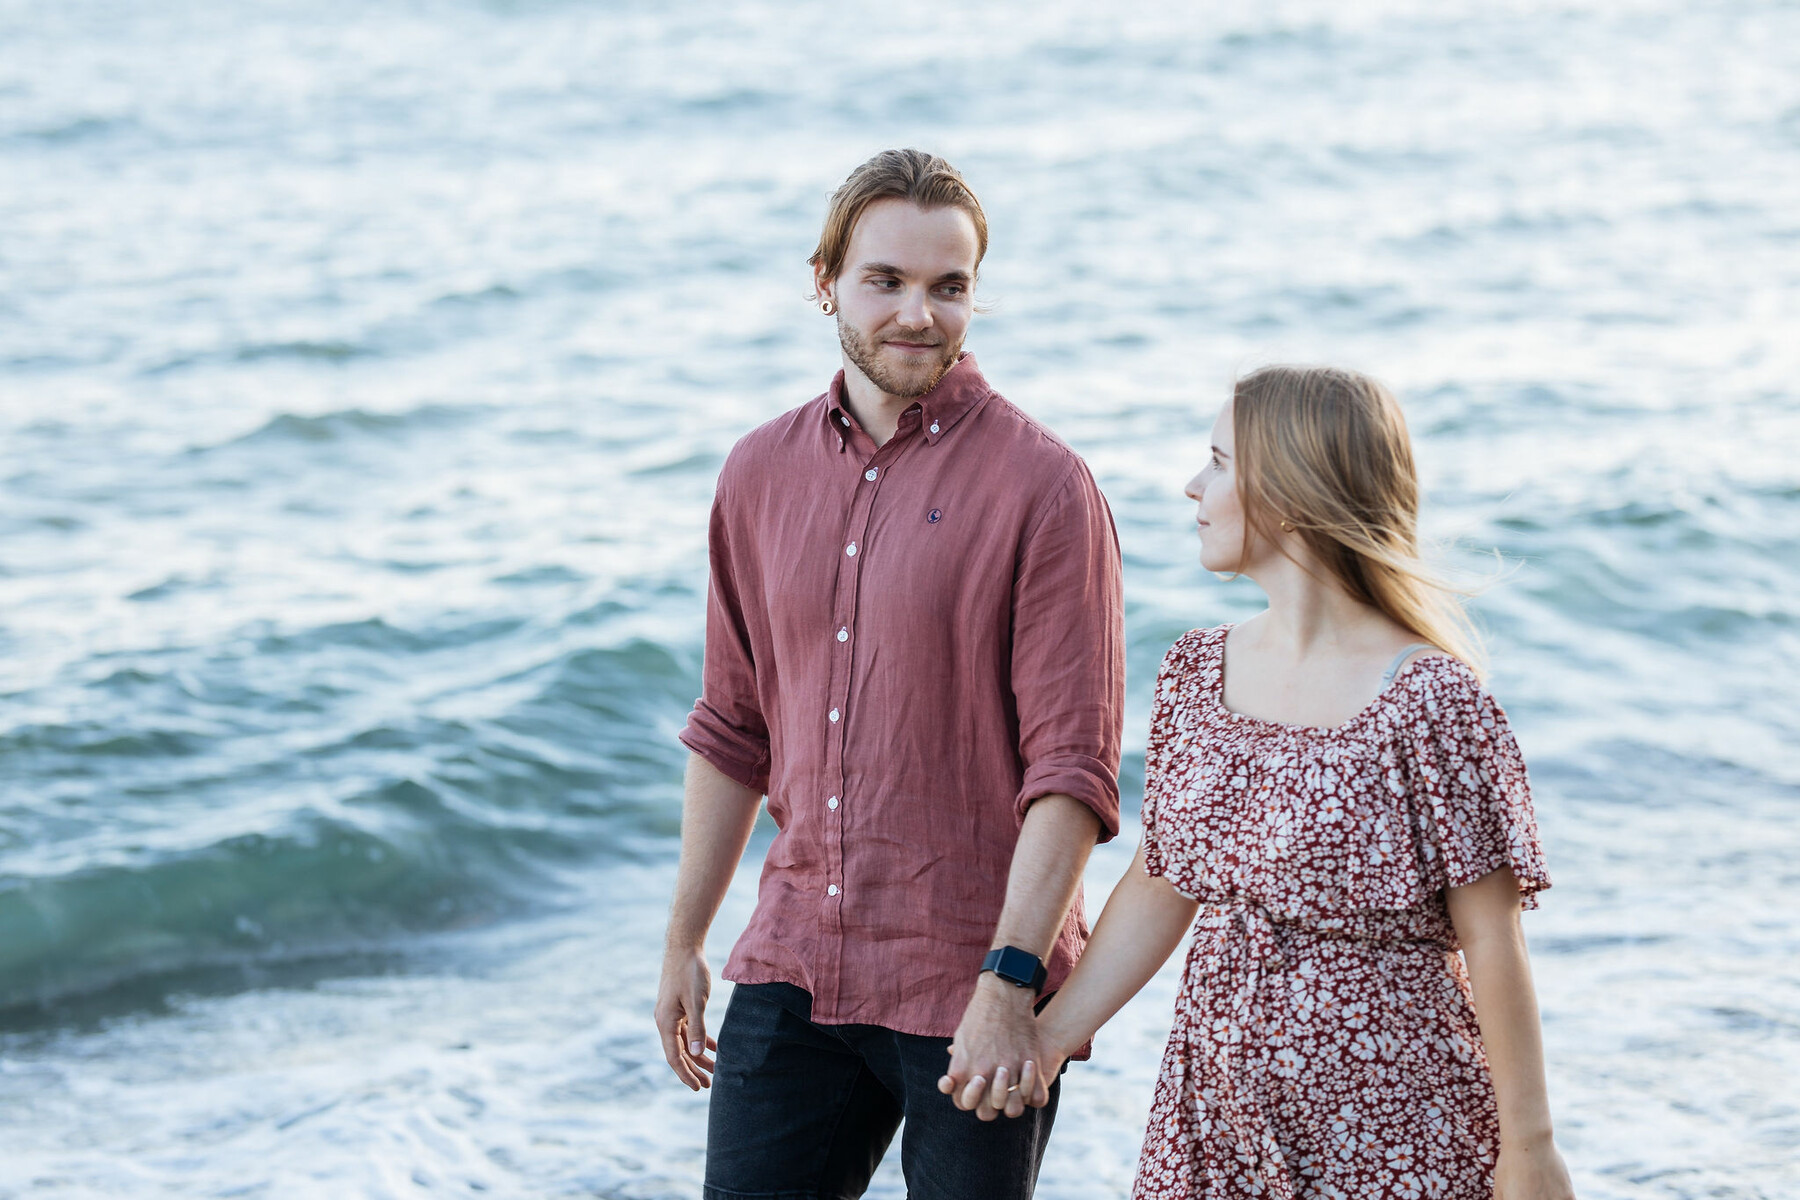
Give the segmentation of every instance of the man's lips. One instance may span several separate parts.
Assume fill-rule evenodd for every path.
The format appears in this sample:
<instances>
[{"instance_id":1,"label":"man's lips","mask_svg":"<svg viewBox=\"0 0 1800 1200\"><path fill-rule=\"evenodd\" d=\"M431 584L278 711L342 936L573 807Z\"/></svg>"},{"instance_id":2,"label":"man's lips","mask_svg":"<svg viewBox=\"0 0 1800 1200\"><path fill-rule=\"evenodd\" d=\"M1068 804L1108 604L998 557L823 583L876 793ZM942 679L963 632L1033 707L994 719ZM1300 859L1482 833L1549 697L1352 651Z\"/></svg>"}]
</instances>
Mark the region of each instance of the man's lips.
<instances>
[{"instance_id":1,"label":"man's lips","mask_svg":"<svg viewBox=\"0 0 1800 1200\"><path fill-rule=\"evenodd\" d=\"M938 349L941 343L923 343L895 340L888 340L884 345L904 351L918 352Z\"/></svg>"}]
</instances>

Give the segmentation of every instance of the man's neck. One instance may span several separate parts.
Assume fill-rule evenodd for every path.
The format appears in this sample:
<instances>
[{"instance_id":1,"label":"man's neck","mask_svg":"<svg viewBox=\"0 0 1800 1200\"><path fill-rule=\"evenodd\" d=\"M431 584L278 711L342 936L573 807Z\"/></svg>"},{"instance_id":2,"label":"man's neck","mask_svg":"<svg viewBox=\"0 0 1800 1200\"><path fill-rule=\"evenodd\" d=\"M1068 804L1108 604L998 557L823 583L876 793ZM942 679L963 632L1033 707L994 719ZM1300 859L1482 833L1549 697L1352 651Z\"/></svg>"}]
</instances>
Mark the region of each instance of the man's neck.
<instances>
[{"instance_id":1,"label":"man's neck","mask_svg":"<svg viewBox=\"0 0 1800 1200\"><path fill-rule=\"evenodd\" d=\"M896 431L901 414L916 402L918 398L897 396L884 392L868 379L858 367L846 357L844 361L845 387L845 405L862 428L879 447L891 439Z\"/></svg>"}]
</instances>

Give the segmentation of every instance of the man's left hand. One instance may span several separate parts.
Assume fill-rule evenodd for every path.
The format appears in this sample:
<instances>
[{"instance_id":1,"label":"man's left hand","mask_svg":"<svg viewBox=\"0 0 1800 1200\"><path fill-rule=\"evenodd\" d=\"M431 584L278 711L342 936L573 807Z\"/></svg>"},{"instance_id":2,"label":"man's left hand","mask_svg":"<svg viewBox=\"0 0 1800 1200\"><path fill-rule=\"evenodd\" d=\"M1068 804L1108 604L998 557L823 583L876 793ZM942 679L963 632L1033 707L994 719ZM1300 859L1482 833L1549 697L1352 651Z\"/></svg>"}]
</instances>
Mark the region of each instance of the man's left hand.
<instances>
[{"instance_id":1,"label":"man's left hand","mask_svg":"<svg viewBox=\"0 0 1800 1200\"><path fill-rule=\"evenodd\" d=\"M988 972L981 974L952 1043L949 1071L939 1080L939 1091L951 1096L958 1109L975 1112L981 1120L992 1121L1003 1113L1010 1117L1021 1116L1028 1104L1041 1108L1048 1100L1049 1081L1041 1078L1042 1053L1034 1013L1035 996L1031 990L1013 985Z\"/></svg>"}]
</instances>

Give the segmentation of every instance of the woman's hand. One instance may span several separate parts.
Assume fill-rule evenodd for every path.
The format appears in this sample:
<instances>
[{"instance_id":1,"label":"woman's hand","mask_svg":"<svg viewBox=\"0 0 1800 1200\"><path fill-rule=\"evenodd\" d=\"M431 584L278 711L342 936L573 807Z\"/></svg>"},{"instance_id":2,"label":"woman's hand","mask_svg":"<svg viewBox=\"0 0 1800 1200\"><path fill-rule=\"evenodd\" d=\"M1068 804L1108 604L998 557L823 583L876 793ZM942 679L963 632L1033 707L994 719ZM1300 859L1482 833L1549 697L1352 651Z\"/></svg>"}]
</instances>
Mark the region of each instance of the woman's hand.
<instances>
[{"instance_id":1,"label":"woman's hand","mask_svg":"<svg viewBox=\"0 0 1800 1200\"><path fill-rule=\"evenodd\" d=\"M1574 1191L1567 1168L1553 1143L1546 1141L1537 1146L1510 1150L1503 1145L1499 1156L1495 1174L1494 1200L1574 1200Z\"/></svg>"}]
</instances>

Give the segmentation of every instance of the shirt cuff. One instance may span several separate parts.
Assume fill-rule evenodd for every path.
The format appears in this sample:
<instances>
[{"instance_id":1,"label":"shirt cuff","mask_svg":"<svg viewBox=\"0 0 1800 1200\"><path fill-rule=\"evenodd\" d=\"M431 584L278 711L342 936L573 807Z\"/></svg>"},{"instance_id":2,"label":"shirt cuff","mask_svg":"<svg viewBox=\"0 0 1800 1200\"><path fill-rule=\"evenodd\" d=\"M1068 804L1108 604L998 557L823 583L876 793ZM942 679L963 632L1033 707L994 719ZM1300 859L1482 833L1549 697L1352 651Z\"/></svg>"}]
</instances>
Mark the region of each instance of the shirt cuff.
<instances>
[{"instance_id":1,"label":"shirt cuff","mask_svg":"<svg viewBox=\"0 0 1800 1200\"><path fill-rule=\"evenodd\" d=\"M1099 759L1082 755L1067 755L1032 763L1027 769L1016 803L1016 814L1021 823L1030 804L1043 796L1058 794L1067 795L1091 809L1101 821L1101 833L1096 842L1104 843L1113 839L1120 831L1120 803L1117 776Z\"/></svg>"},{"instance_id":2,"label":"shirt cuff","mask_svg":"<svg viewBox=\"0 0 1800 1200\"><path fill-rule=\"evenodd\" d=\"M731 726L701 700L690 714L688 723L677 736L684 745L728 778L763 795L767 793L770 770L770 753L767 739L750 734Z\"/></svg>"}]
</instances>

